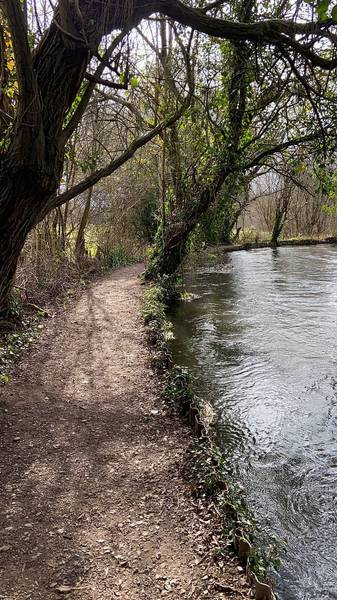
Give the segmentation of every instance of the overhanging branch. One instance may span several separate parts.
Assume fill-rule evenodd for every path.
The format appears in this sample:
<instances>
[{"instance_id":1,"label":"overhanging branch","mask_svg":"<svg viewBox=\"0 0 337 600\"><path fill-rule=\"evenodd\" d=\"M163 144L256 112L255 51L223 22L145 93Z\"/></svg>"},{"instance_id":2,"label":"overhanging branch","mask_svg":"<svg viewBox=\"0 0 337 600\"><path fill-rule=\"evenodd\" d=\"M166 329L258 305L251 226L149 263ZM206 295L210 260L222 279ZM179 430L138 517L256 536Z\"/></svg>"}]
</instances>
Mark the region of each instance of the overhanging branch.
<instances>
[{"instance_id":1,"label":"overhanging branch","mask_svg":"<svg viewBox=\"0 0 337 600\"><path fill-rule=\"evenodd\" d=\"M112 42L102 58L101 62L91 76L89 81L77 108L70 120L62 132L64 145L74 132L84 115L96 86L99 83L104 71L106 65L106 61L110 58L113 52L126 35L130 32L133 27L137 25L137 21L136 18L131 18L126 24L122 31Z\"/></svg>"},{"instance_id":2,"label":"overhanging branch","mask_svg":"<svg viewBox=\"0 0 337 600\"><path fill-rule=\"evenodd\" d=\"M240 169L246 170L251 168L259 164L264 158L280 153L289 148L306 143L314 141L322 137L321 131L318 132L295 138L286 141L278 144L272 147L268 148L261 152L252 159L244 164L245 165L240 165Z\"/></svg>"},{"instance_id":3,"label":"overhanging branch","mask_svg":"<svg viewBox=\"0 0 337 600\"><path fill-rule=\"evenodd\" d=\"M337 66L337 59L331 59L325 58L315 53L307 46L296 41L296 35L313 36L315 35L320 38L325 38L333 42L330 33L330 27L336 27L337 23L332 20L322 22L298 23L291 20L282 20L274 19L251 23L233 22L209 16L199 9L189 7L179 0L158 0L156 4L159 11L184 25L209 35L233 41L251 41L257 43L269 43L276 46L280 44L291 47L298 52L315 66L329 70Z\"/></svg>"}]
</instances>

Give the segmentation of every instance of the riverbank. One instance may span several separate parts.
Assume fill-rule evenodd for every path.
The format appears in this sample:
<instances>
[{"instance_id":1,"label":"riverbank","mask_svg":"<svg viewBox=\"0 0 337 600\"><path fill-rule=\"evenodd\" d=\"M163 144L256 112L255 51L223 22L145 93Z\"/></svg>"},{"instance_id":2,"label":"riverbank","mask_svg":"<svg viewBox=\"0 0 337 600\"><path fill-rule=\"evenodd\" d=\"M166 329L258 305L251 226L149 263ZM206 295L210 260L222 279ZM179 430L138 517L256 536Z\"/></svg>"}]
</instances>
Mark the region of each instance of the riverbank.
<instances>
[{"instance_id":1,"label":"riverbank","mask_svg":"<svg viewBox=\"0 0 337 600\"><path fill-rule=\"evenodd\" d=\"M7 600L49 600L64 595L82 600L92 599L157 600L161 597L178 598L218 598L236 600L249 597L250 591L234 557L214 564L212 553L216 541L201 502L194 499L183 472L187 460L191 434L179 419L169 415L160 399L158 385L151 371L140 310L144 290L138 278L142 266L137 265L120 270L89 286L67 311L60 311L46 326L35 349L22 360L10 382L0 387L0 596Z\"/></svg>"},{"instance_id":2,"label":"riverbank","mask_svg":"<svg viewBox=\"0 0 337 600\"><path fill-rule=\"evenodd\" d=\"M247 250L269 248L288 247L295 246L293 247L306 246L318 245L327 244L337 244L337 238L333 237L328 237L323 239L309 238L280 240L276 246L267 241L265 242L248 242L240 244L221 245L208 247L210 251L214 251L226 253L243 250Z\"/></svg>"},{"instance_id":3,"label":"riverbank","mask_svg":"<svg viewBox=\"0 0 337 600\"><path fill-rule=\"evenodd\" d=\"M215 412L211 403L202 398L197 397L194 391L195 381L191 374L190 370L175 364L171 350L172 326L167 316L174 289L167 285L158 283L149 287L146 293L143 312L148 334L149 342L155 348L151 363L162 382L163 390L162 395L168 405L188 423L197 439L190 451L190 472L187 476L191 478L194 494L205 499L211 517L220 523L219 552L226 554L225 548L232 547L245 570L248 580L254 591L254 597L258 600L276 600L268 576L271 566L277 567L279 561L273 540L270 541L268 554L262 552L256 543L257 523L247 505L242 485L236 485L231 475L231 470L236 467L231 460L230 470L224 460L224 456L217 443L213 428Z\"/></svg>"}]
</instances>

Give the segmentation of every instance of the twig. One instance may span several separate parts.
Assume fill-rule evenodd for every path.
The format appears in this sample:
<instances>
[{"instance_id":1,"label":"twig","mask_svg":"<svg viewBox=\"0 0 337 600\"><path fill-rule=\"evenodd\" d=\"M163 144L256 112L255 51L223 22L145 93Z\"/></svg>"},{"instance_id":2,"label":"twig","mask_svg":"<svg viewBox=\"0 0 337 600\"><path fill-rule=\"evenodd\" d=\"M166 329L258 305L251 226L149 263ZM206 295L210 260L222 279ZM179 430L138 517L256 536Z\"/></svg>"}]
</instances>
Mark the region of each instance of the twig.
<instances>
[{"instance_id":1,"label":"twig","mask_svg":"<svg viewBox=\"0 0 337 600\"><path fill-rule=\"evenodd\" d=\"M28 302L27 301L26 306L32 308L38 312L43 313L43 316L47 318L52 318L52 315L49 313L44 309L33 303Z\"/></svg>"},{"instance_id":2,"label":"twig","mask_svg":"<svg viewBox=\"0 0 337 600\"><path fill-rule=\"evenodd\" d=\"M243 598L244 598L244 594L239 590L229 585L225 585L219 582L214 582L214 586L217 591L221 591L229 593L235 593L239 595Z\"/></svg>"}]
</instances>

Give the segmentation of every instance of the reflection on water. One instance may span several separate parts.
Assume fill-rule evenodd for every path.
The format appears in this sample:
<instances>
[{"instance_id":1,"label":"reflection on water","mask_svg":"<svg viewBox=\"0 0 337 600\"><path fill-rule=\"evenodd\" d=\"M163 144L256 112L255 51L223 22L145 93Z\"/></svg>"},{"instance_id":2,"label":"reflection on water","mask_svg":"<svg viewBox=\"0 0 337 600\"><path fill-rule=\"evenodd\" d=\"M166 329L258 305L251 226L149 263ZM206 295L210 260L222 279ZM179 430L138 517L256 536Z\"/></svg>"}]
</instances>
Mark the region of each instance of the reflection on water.
<instances>
[{"instance_id":1,"label":"reflection on water","mask_svg":"<svg viewBox=\"0 0 337 600\"><path fill-rule=\"evenodd\" d=\"M235 253L226 255L221 265L207 266L188 276L186 286L193 295L190 302L181 304L173 316L175 331L174 351L176 362L190 367L196 378L197 392L211 401L216 409L218 440L225 454L230 453L237 467L237 474L246 488L250 505L266 530L288 540L288 551L282 558L283 564L278 583L278 596L283 600L337 600L337 249L330 246L314 246L305 248L286 248Z\"/></svg>"}]
</instances>

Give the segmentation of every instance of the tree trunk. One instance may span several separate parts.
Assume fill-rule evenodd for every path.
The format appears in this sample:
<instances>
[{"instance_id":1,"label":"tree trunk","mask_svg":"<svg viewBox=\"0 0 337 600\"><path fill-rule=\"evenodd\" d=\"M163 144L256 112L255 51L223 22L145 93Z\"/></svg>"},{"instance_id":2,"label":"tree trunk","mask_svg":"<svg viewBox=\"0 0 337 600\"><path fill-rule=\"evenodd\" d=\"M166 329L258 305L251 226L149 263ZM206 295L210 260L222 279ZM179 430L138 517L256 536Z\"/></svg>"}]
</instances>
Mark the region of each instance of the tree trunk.
<instances>
[{"instance_id":1,"label":"tree trunk","mask_svg":"<svg viewBox=\"0 0 337 600\"><path fill-rule=\"evenodd\" d=\"M19 257L28 234L37 223L45 216L43 210L51 194L43 187L44 176L36 171L21 167L12 167L16 157L11 160L3 161L0 170L0 314L10 308L10 292L14 279Z\"/></svg>"},{"instance_id":2,"label":"tree trunk","mask_svg":"<svg viewBox=\"0 0 337 600\"><path fill-rule=\"evenodd\" d=\"M225 212L222 227L220 238L220 243L226 245L230 245L232 242L232 232L236 222L236 217L233 213L232 207L230 204Z\"/></svg>"},{"instance_id":3,"label":"tree trunk","mask_svg":"<svg viewBox=\"0 0 337 600\"><path fill-rule=\"evenodd\" d=\"M87 197L84 210L82 216L76 240L75 249L75 253L77 260L81 260L85 254L85 241L84 234L88 221L91 203L91 201L93 190L92 186L88 191Z\"/></svg>"},{"instance_id":4,"label":"tree trunk","mask_svg":"<svg viewBox=\"0 0 337 600\"><path fill-rule=\"evenodd\" d=\"M282 211L278 210L277 210L275 214L275 218L273 228L271 239L271 246L273 247L277 247L279 238L285 223L285 216Z\"/></svg>"},{"instance_id":5,"label":"tree trunk","mask_svg":"<svg viewBox=\"0 0 337 600\"><path fill-rule=\"evenodd\" d=\"M205 214L209 207L215 199L228 174L225 168L220 170L217 176L213 182L201 192L198 200L192 210L182 218L181 222L171 226L167 231L164 238L164 243L155 246L153 255L145 273L146 279L155 279L164 275L173 276L177 270L186 254L188 238L190 234L194 229L198 222L201 216Z\"/></svg>"},{"instance_id":6,"label":"tree trunk","mask_svg":"<svg viewBox=\"0 0 337 600\"><path fill-rule=\"evenodd\" d=\"M28 210L31 204L27 201L17 202L17 197L13 196L13 205L16 200L16 207L14 211L13 208L7 218L5 217L0 218L0 314L9 312L10 304L10 296L15 276L18 261L27 236L34 223L33 211Z\"/></svg>"}]
</instances>

